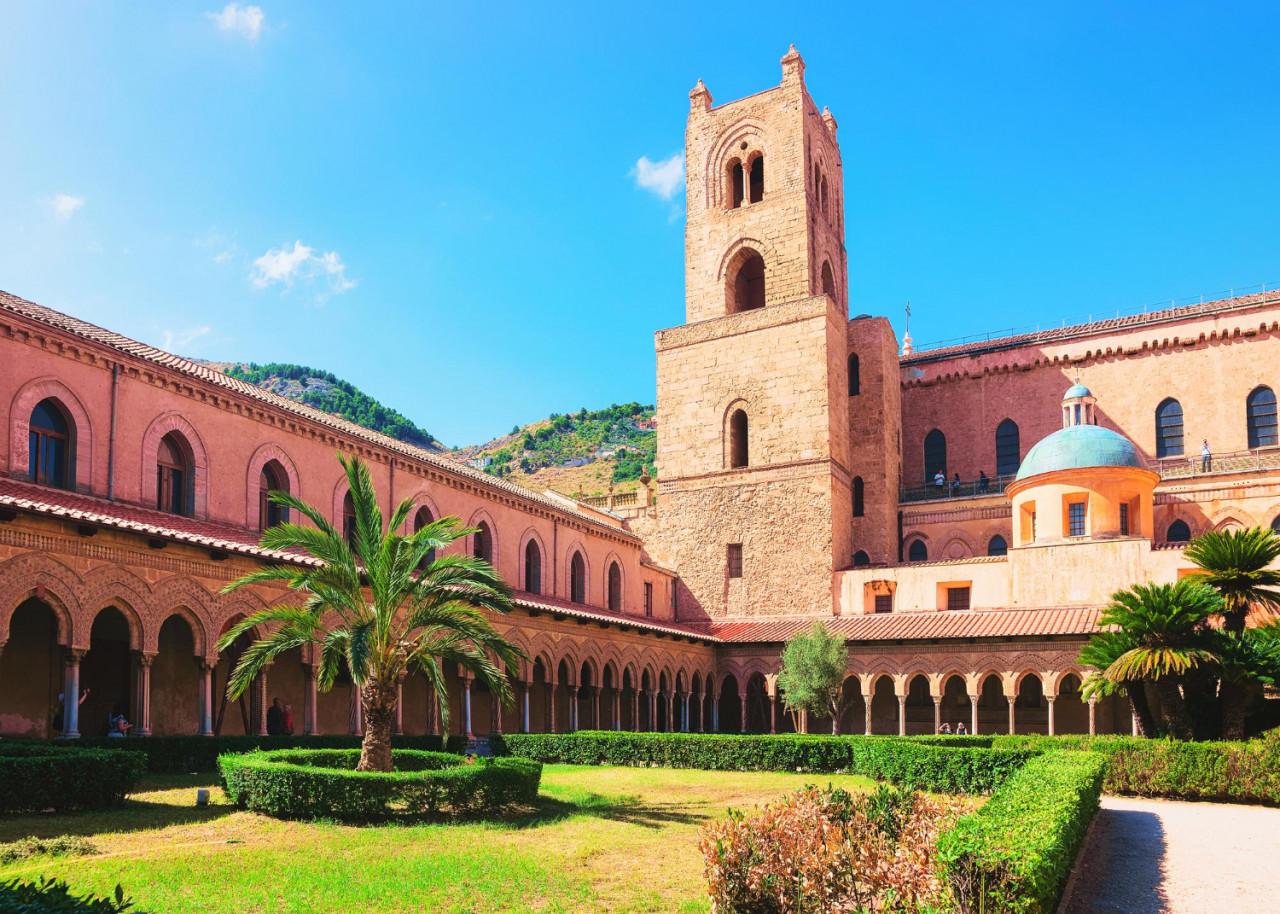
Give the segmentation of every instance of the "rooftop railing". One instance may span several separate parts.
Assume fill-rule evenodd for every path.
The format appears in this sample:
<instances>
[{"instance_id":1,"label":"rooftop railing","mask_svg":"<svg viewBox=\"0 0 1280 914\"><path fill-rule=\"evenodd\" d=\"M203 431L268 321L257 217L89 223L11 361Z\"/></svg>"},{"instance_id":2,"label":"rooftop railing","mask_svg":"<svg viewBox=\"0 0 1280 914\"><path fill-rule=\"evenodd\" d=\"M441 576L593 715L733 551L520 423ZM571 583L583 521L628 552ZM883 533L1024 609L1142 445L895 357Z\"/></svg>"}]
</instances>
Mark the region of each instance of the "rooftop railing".
<instances>
[{"instance_id":1,"label":"rooftop railing","mask_svg":"<svg viewBox=\"0 0 1280 914\"><path fill-rule=\"evenodd\" d=\"M954 498L971 498L1002 494L1006 486L1015 479L1014 473L1001 476L988 477L985 481L981 479L956 481L952 478L942 485L933 484L900 490L899 502L910 502Z\"/></svg>"}]
</instances>

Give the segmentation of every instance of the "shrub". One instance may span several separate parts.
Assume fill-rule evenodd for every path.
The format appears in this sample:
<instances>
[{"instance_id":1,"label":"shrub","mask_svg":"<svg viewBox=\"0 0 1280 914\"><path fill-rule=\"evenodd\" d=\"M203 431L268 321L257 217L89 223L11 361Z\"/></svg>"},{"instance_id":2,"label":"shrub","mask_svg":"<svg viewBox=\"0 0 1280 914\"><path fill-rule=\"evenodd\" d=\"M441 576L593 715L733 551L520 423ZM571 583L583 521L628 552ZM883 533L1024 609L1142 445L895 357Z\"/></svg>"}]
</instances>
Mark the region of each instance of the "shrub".
<instances>
[{"instance_id":1,"label":"shrub","mask_svg":"<svg viewBox=\"0 0 1280 914\"><path fill-rule=\"evenodd\" d=\"M25 882L16 879L5 883L0 883L0 910L46 914L120 914L133 908L132 903L125 898L121 887L117 885L113 898L103 898L91 894L80 897L71 895L67 883L44 878L37 882Z\"/></svg>"},{"instance_id":2,"label":"shrub","mask_svg":"<svg viewBox=\"0 0 1280 914\"><path fill-rule=\"evenodd\" d=\"M960 912L1047 914L1053 911L1098 806L1107 760L1097 753L1058 751L1044 754L1030 761L1002 785L979 811L965 816L938 841L939 860L944 867Z\"/></svg>"},{"instance_id":3,"label":"shrub","mask_svg":"<svg viewBox=\"0 0 1280 914\"><path fill-rule=\"evenodd\" d=\"M328 818L351 822L376 821L394 817L414 817L447 812L455 816L496 811L509 806L534 802L539 791L542 763L522 758L473 759L442 753L400 749L392 751L396 770L391 773L354 771L361 752L357 749L297 749L222 755L217 761L228 796L240 807L287 819Z\"/></svg>"},{"instance_id":4,"label":"shrub","mask_svg":"<svg viewBox=\"0 0 1280 914\"><path fill-rule=\"evenodd\" d=\"M1039 750L993 750L969 743L954 743L947 738L927 739L889 737L798 735L751 736L671 733L632 733L613 731L584 731L568 734L513 734L489 738L494 753L509 753L542 761L596 765L600 764L745 771L758 770L855 773L917 789L945 793L988 793Z\"/></svg>"},{"instance_id":5,"label":"shrub","mask_svg":"<svg viewBox=\"0 0 1280 914\"><path fill-rule=\"evenodd\" d=\"M713 912L785 912L821 914L831 911L891 910L909 912L936 910L946 899L946 885L931 863L939 833L954 822L967 805L955 799L939 800L908 791L884 788L870 795L852 795L840 789L810 787L750 815L731 810L727 820L706 825L699 846L705 858Z\"/></svg>"},{"instance_id":6,"label":"shrub","mask_svg":"<svg viewBox=\"0 0 1280 914\"><path fill-rule=\"evenodd\" d=\"M120 806L146 770L146 759L138 755L58 746L45 743L0 744L0 807L0 813L17 813L53 810L60 812L85 809L101 810Z\"/></svg>"},{"instance_id":7,"label":"shrub","mask_svg":"<svg viewBox=\"0 0 1280 914\"><path fill-rule=\"evenodd\" d=\"M64 835L53 838L30 837L7 843L0 843L0 865L6 865L38 855L59 856L76 856L94 854L98 852L97 847L85 837Z\"/></svg>"},{"instance_id":8,"label":"shrub","mask_svg":"<svg viewBox=\"0 0 1280 914\"><path fill-rule=\"evenodd\" d=\"M226 753L295 748L330 748L334 749L358 747L363 737L352 735L298 736L286 737L262 736L225 736L215 737L191 735L187 736L155 736L135 739L83 738L76 742L80 747L133 752L146 755L149 773L216 772L218 756ZM397 736L392 739L393 747L429 751L448 751L461 753L466 747L466 738L462 736L449 736L447 742L439 736Z\"/></svg>"}]
</instances>

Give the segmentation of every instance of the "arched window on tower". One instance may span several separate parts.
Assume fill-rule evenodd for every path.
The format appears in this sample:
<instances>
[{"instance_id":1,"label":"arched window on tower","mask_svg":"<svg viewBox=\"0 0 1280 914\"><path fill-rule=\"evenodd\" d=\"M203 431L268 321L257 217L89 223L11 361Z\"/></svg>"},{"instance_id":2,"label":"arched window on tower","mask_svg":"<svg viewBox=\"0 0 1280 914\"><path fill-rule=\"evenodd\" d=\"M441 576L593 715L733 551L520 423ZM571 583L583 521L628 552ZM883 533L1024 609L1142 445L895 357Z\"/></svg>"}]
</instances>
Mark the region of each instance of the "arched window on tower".
<instances>
[{"instance_id":1,"label":"arched window on tower","mask_svg":"<svg viewBox=\"0 0 1280 914\"><path fill-rule=\"evenodd\" d=\"M924 463L924 480L926 485L934 485L934 477L940 472L945 479L947 475L947 464L946 441L945 435L939 429L933 429L925 436L923 449Z\"/></svg>"},{"instance_id":2,"label":"arched window on tower","mask_svg":"<svg viewBox=\"0 0 1280 914\"><path fill-rule=\"evenodd\" d=\"M186 516L191 515L192 495L192 482L186 442L178 432L170 432L160 441L157 457L157 509L169 513Z\"/></svg>"},{"instance_id":3,"label":"arched window on tower","mask_svg":"<svg viewBox=\"0 0 1280 914\"><path fill-rule=\"evenodd\" d=\"M821 180L820 189L820 209L824 216L830 220L831 213L828 207L828 182L824 175Z\"/></svg>"},{"instance_id":4,"label":"arched window on tower","mask_svg":"<svg viewBox=\"0 0 1280 914\"><path fill-rule=\"evenodd\" d=\"M745 179L743 163L735 159L729 165L730 208L739 208L744 201L745 193Z\"/></svg>"},{"instance_id":5,"label":"arched window on tower","mask_svg":"<svg viewBox=\"0 0 1280 914\"><path fill-rule=\"evenodd\" d=\"M342 534L349 545L354 547L357 529L355 509L352 495L349 490L344 496L342 508Z\"/></svg>"},{"instance_id":6,"label":"arched window on tower","mask_svg":"<svg viewBox=\"0 0 1280 914\"><path fill-rule=\"evenodd\" d=\"M526 592L534 594L541 594L541 551L536 540L530 539L526 545L525 554L525 573L524 588Z\"/></svg>"},{"instance_id":7,"label":"arched window on tower","mask_svg":"<svg viewBox=\"0 0 1280 914\"><path fill-rule=\"evenodd\" d=\"M1011 475L1017 472L1020 462L1020 449L1019 430L1017 424L1012 419L1005 419L998 425L995 436L996 466L996 474L1000 476Z\"/></svg>"},{"instance_id":8,"label":"arched window on tower","mask_svg":"<svg viewBox=\"0 0 1280 914\"><path fill-rule=\"evenodd\" d=\"M1179 456L1184 453L1183 438L1183 411L1180 403L1176 399L1166 398L1156 408L1156 458Z\"/></svg>"},{"instance_id":9,"label":"arched window on tower","mask_svg":"<svg viewBox=\"0 0 1280 914\"><path fill-rule=\"evenodd\" d=\"M853 555L853 566L858 567L865 566L870 564L870 560L868 555L865 551L859 550Z\"/></svg>"},{"instance_id":10,"label":"arched window on tower","mask_svg":"<svg viewBox=\"0 0 1280 914\"><path fill-rule=\"evenodd\" d=\"M1182 519L1177 519L1171 523L1167 530L1166 537L1166 541L1171 543L1180 542L1189 542L1191 538L1191 533L1187 524Z\"/></svg>"},{"instance_id":11,"label":"arched window on tower","mask_svg":"<svg viewBox=\"0 0 1280 914\"><path fill-rule=\"evenodd\" d=\"M1260 386L1252 391L1247 398L1247 417L1248 447L1254 448L1274 446L1278 443L1277 430L1277 398L1272 389L1266 386Z\"/></svg>"},{"instance_id":12,"label":"arched window on tower","mask_svg":"<svg viewBox=\"0 0 1280 914\"><path fill-rule=\"evenodd\" d=\"M1006 556L1008 551L1007 542L1003 536L999 535L995 535L989 540L987 556Z\"/></svg>"},{"instance_id":13,"label":"arched window on tower","mask_svg":"<svg viewBox=\"0 0 1280 914\"><path fill-rule=\"evenodd\" d=\"M749 440L748 417L744 410L738 409L731 415L729 425L729 467L732 469L748 467L749 463Z\"/></svg>"},{"instance_id":14,"label":"arched window on tower","mask_svg":"<svg viewBox=\"0 0 1280 914\"><path fill-rule=\"evenodd\" d=\"M287 507L277 504L270 500L270 493L274 491L288 492L288 477L280 463L274 460L265 463L260 473L259 496L259 529L264 530L288 521L289 516Z\"/></svg>"},{"instance_id":15,"label":"arched window on tower","mask_svg":"<svg viewBox=\"0 0 1280 914\"><path fill-rule=\"evenodd\" d=\"M852 513L854 517L860 517L864 516L864 482L862 476L856 476L853 481L852 490Z\"/></svg>"},{"instance_id":16,"label":"arched window on tower","mask_svg":"<svg viewBox=\"0 0 1280 914\"><path fill-rule=\"evenodd\" d=\"M761 202L764 191L764 156L760 155L753 159L750 165L749 188L749 198L751 203Z\"/></svg>"},{"instance_id":17,"label":"arched window on tower","mask_svg":"<svg viewBox=\"0 0 1280 914\"><path fill-rule=\"evenodd\" d=\"M582 604L586 603L586 571L585 562L580 552L575 552L571 560L570 571L570 598L572 602Z\"/></svg>"},{"instance_id":18,"label":"arched window on tower","mask_svg":"<svg viewBox=\"0 0 1280 914\"><path fill-rule=\"evenodd\" d=\"M847 364L848 370L848 395L852 397L860 394L860 366L859 359L856 353L850 353Z\"/></svg>"},{"instance_id":19,"label":"arched window on tower","mask_svg":"<svg viewBox=\"0 0 1280 914\"><path fill-rule=\"evenodd\" d=\"M820 277L822 293L834 299L837 297L834 275L829 261L824 261L822 265Z\"/></svg>"},{"instance_id":20,"label":"arched window on tower","mask_svg":"<svg viewBox=\"0 0 1280 914\"><path fill-rule=\"evenodd\" d=\"M754 250L743 249L730 291L732 297L729 306L728 313L732 314L765 307L765 265L762 256Z\"/></svg>"},{"instance_id":21,"label":"arched window on tower","mask_svg":"<svg viewBox=\"0 0 1280 914\"><path fill-rule=\"evenodd\" d=\"M610 563L608 574L608 582L607 605L611 611L622 612L622 580L621 569L617 562Z\"/></svg>"},{"instance_id":22,"label":"arched window on tower","mask_svg":"<svg viewBox=\"0 0 1280 914\"><path fill-rule=\"evenodd\" d=\"M39 402L32 411L29 424L29 474L32 481L42 485L68 490L74 488L74 427L59 404L50 397Z\"/></svg>"},{"instance_id":23,"label":"arched window on tower","mask_svg":"<svg viewBox=\"0 0 1280 914\"><path fill-rule=\"evenodd\" d=\"M487 522L481 521L476 526L476 531L473 535L472 542L473 556L492 564L493 559L492 540L492 534Z\"/></svg>"},{"instance_id":24,"label":"arched window on tower","mask_svg":"<svg viewBox=\"0 0 1280 914\"><path fill-rule=\"evenodd\" d=\"M916 539L911 542L908 551L908 560L911 562L924 562L928 560L928 551L925 542L921 539Z\"/></svg>"}]
</instances>

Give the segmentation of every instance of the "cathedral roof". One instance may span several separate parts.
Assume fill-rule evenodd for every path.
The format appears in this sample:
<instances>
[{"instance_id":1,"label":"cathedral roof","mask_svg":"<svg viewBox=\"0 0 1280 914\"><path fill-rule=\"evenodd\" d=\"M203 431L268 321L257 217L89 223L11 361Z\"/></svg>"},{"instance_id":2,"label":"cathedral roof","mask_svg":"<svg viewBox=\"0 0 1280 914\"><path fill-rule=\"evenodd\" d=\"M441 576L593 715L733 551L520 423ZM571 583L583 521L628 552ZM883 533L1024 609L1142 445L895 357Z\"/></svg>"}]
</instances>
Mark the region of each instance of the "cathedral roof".
<instances>
[{"instance_id":1,"label":"cathedral roof","mask_svg":"<svg viewBox=\"0 0 1280 914\"><path fill-rule=\"evenodd\" d=\"M851 641L890 641L996 637L1014 637L1091 634L1098 630L1099 607L1064 607L1047 609L1018 609L910 611L821 618L829 631ZM784 642L795 634L810 627L818 618L808 616L719 623L711 627L712 633L724 642Z\"/></svg>"},{"instance_id":2,"label":"cathedral roof","mask_svg":"<svg viewBox=\"0 0 1280 914\"><path fill-rule=\"evenodd\" d=\"M1099 467L1120 467L1145 468L1145 462L1135 446L1129 439L1115 431L1095 425L1081 425L1063 428L1042 439L1030 449L1020 465L1016 477L1018 481L1034 476L1059 470Z\"/></svg>"},{"instance_id":3,"label":"cathedral roof","mask_svg":"<svg viewBox=\"0 0 1280 914\"><path fill-rule=\"evenodd\" d=\"M1093 396L1089 388L1076 381L1065 393L1063 399L1068 400Z\"/></svg>"}]
</instances>

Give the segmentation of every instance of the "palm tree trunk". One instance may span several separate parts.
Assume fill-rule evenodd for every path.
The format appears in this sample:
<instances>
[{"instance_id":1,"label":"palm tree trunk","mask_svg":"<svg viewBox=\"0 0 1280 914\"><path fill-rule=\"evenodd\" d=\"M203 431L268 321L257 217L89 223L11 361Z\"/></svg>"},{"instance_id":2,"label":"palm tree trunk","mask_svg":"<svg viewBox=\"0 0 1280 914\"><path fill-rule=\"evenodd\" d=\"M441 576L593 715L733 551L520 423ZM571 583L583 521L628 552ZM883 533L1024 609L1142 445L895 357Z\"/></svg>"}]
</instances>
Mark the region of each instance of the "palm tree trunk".
<instances>
[{"instance_id":1,"label":"palm tree trunk","mask_svg":"<svg viewBox=\"0 0 1280 914\"><path fill-rule=\"evenodd\" d=\"M394 686L388 687L372 679L364 686L361 697L365 731L362 744L362 754L356 770L389 772L393 769L391 739L395 717L396 690Z\"/></svg>"},{"instance_id":2,"label":"palm tree trunk","mask_svg":"<svg viewBox=\"0 0 1280 914\"><path fill-rule=\"evenodd\" d=\"M1184 699L1178 688L1177 678L1170 676L1165 676L1158 679L1156 685L1161 702L1162 719L1171 738L1187 742L1193 738L1192 726L1186 710Z\"/></svg>"},{"instance_id":3,"label":"palm tree trunk","mask_svg":"<svg viewBox=\"0 0 1280 914\"><path fill-rule=\"evenodd\" d=\"M1132 712L1138 723L1139 736L1151 738L1155 736L1156 732L1155 720L1148 699L1145 689L1145 683L1140 680L1129 680L1124 683Z\"/></svg>"},{"instance_id":4,"label":"palm tree trunk","mask_svg":"<svg viewBox=\"0 0 1280 914\"><path fill-rule=\"evenodd\" d=\"M1245 716L1249 695L1247 686L1241 682L1235 682L1223 677L1220 685L1219 696L1221 710L1222 736L1223 740L1243 740L1245 736Z\"/></svg>"}]
</instances>

